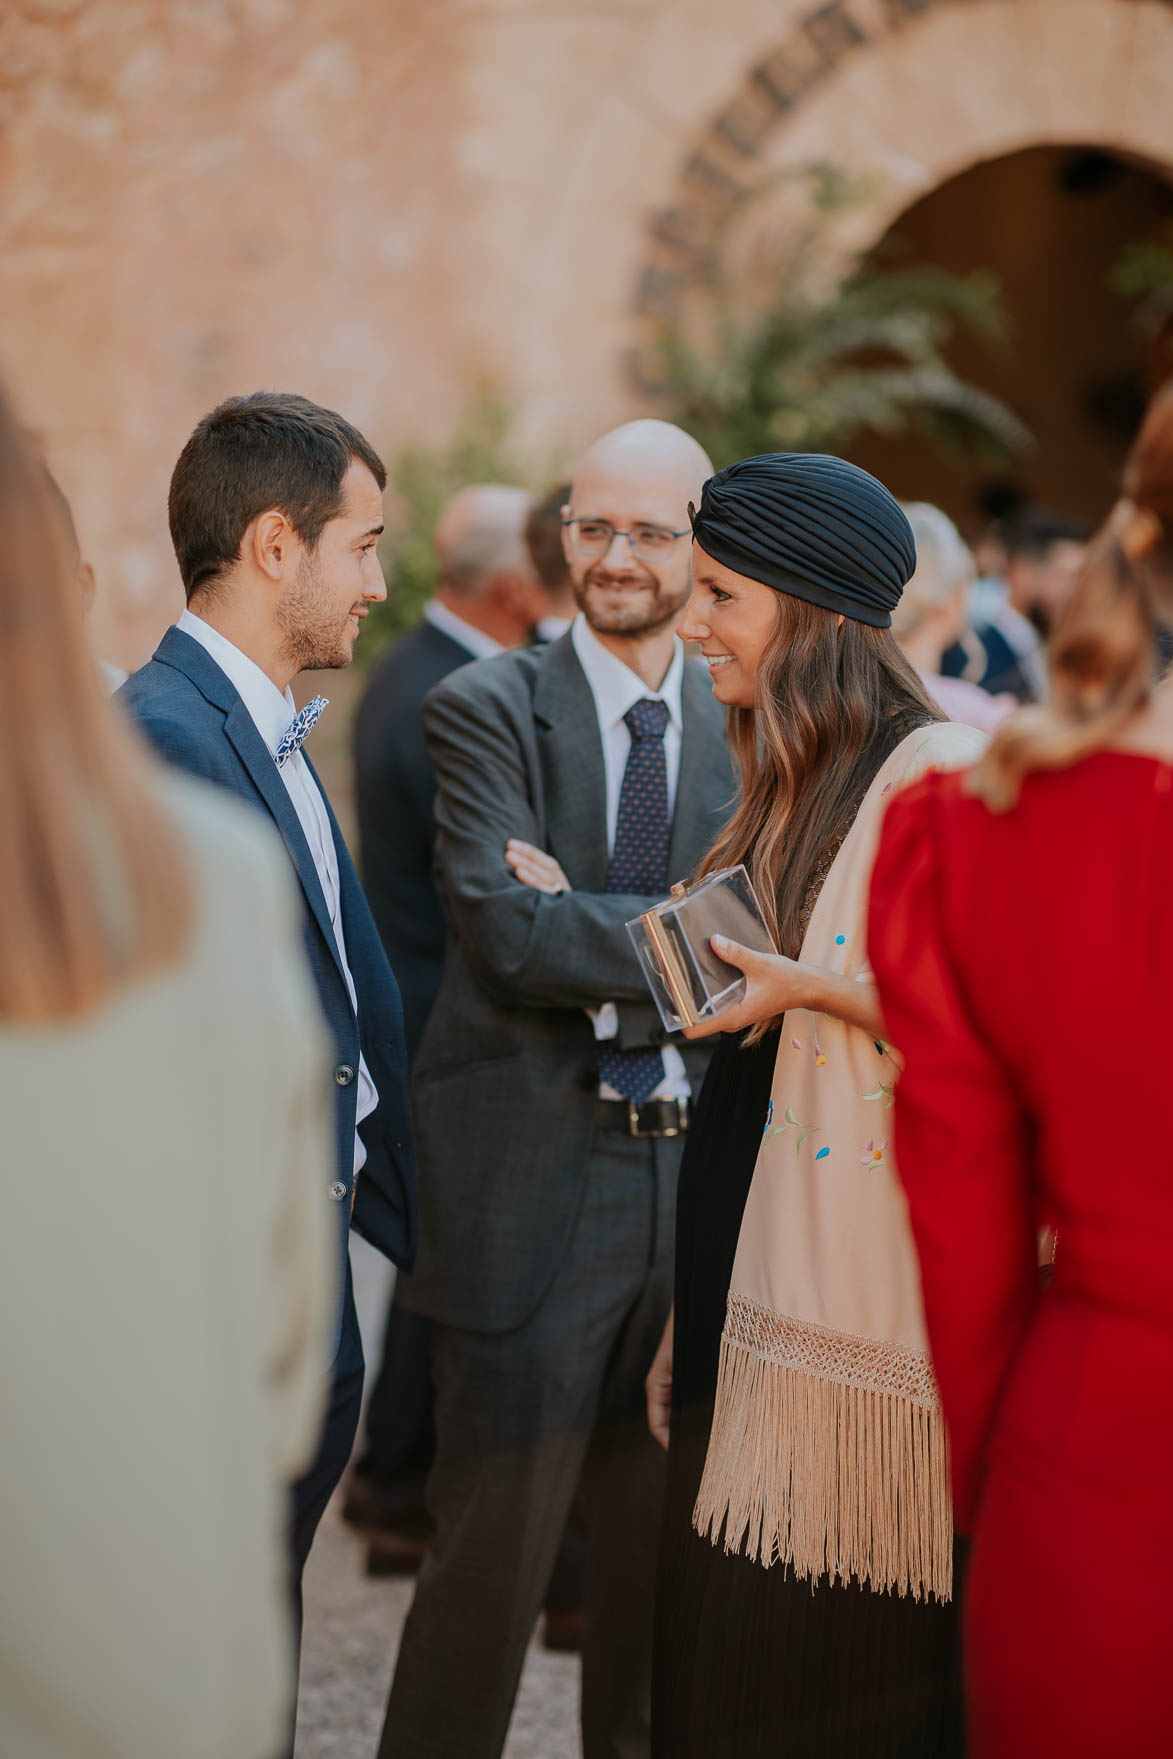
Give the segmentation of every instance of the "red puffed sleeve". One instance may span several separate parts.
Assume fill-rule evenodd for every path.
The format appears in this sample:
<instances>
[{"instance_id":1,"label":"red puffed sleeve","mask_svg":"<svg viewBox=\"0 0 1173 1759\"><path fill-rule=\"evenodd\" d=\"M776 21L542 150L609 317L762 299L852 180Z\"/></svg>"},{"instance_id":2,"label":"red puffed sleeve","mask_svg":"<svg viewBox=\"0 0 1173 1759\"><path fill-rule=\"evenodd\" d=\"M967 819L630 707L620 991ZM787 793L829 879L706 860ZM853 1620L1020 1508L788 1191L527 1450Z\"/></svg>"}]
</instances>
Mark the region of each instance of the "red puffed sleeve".
<instances>
[{"instance_id":1,"label":"red puffed sleeve","mask_svg":"<svg viewBox=\"0 0 1173 1759\"><path fill-rule=\"evenodd\" d=\"M887 813L872 877L869 912L869 950L888 1034L904 1065L897 1089L894 1123L895 1158L908 1200L921 1267L928 1332L950 1434L954 1498L959 1528L969 1527L980 1490L986 1444L1004 1380L1037 1293L1037 1257L1026 1148L1026 1124L1006 1070L970 1017L956 949L947 937L944 892L947 852L967 860L967 850L948 850L947 839L971 835L978 804L960 800L958 777L934 774L894 798ZM963 952L970 960L994 957L997 949L968 945ZM946 810L951 800L972 810L952 815Z\"/></svg>"}]
</instances>

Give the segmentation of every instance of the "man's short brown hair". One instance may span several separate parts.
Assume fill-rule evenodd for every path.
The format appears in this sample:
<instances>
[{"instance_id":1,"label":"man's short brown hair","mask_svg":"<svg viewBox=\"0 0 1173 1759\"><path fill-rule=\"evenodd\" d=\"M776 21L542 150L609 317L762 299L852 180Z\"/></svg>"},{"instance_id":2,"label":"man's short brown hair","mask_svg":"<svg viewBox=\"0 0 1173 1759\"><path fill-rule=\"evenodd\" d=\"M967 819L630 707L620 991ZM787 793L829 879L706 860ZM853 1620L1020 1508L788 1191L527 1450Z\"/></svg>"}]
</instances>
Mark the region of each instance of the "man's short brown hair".
<instances>
[{"instance_id":1,"label":"man's short brown hair","mask_svg":"<svg viewBox=\"0 0 1173 1759\"><path fill-rule=\"evenodd\" d=\"M315 548L326 525L343 511L342 479L354 458L367 465L382 491L387 481L384 463L361 433L341 416L293 393L259 392L226 400L200 421L183 448L171 478L168 508L172 539L187 600L238 561L245 532L256 516L272 508L284 514L309 550Z\"/></svg>"}]
</instances>

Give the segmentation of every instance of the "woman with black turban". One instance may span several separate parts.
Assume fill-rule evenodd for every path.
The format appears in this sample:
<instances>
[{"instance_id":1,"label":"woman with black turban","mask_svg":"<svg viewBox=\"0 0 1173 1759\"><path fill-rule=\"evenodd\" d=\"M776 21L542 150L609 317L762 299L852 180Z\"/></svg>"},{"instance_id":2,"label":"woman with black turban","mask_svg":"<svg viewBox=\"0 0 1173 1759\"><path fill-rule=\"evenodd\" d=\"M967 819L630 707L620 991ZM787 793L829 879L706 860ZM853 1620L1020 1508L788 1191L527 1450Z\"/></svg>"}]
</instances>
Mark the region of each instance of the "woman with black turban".
<instances>
[{"instance_id":1,"label":"woman with black turban","mask_svg":"<svg viewBox=\"0 0 1173 1759\"><path fill-rule=\"evenodd\" d=\"M722 1030L684 1157L679 1198L675 1316L649 1379L649 1421L669 1447L669 1490L657 1613L652 1751L665 1759L916 1759L961 1751L954 1560L942 1421L924 1334L917 1267L891 1151L891 1110L898 1065L885 1037L865 949L866 892L881 816L892 791L930 768L963 765L981 753L982 736L943 722L890 633L891 613L916 565L912 531L896 502L872 476L833 457L775 454L744 460L708 479L694 524L694 593L679 632L702 648L744 783L740 806L703 867L705 872L746 863L781 954L770 958L721 942L716 948L747 976L746 998L704 1030Z\"/></svg>"}]
</instances>

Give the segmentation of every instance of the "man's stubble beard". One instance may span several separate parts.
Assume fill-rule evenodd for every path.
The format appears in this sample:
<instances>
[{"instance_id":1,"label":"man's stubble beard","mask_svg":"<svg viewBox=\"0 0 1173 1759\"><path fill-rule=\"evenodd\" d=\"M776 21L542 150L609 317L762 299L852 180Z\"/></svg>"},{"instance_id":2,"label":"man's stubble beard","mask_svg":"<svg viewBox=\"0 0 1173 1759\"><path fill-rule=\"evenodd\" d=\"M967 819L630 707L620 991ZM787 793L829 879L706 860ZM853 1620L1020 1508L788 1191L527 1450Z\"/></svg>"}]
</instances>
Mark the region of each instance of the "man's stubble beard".
<instances>
[{"instance_id":1,"label":"man's stubble beard","mask_svg":"<svg viewBox=\"0 0 1173 1759\"><path fill-rule=\"evenodd\" d=\"M593 631L600 634L620 635L632 638L655 635L678 620L691 594L691 580L677 596L672 596L659 580L652 578L634 583L636 588L652 594L650 601L628 606L621 605L600 612L591 605L592 590L598 583L592 571L588 571L581 583L572 583L575 600Z\"/></svg>"},{"instance_id":2,"label":"man's stubble beard","mask_svg":"<svg viewBox=\"0 0 1173 1759\"><path fill-rule=\"evenodd\" d=\"M282 658L299 672L345 668L352 662L352 649L344 642L345 624L336 630L331 627L333 609L321 587L321 571L316 554L303 556L294 588L278 606L277 620L282 633Z\"/></svg>"}]
</instances>

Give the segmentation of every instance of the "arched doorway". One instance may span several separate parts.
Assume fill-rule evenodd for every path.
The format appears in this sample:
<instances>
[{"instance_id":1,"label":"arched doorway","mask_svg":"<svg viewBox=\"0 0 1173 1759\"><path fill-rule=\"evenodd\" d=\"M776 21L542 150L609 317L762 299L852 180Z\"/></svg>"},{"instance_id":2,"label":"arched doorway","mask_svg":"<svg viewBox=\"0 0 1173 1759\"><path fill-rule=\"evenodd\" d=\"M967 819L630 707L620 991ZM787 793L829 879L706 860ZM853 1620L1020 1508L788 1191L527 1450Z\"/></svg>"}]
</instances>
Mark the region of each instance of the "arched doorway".
<instances>
[{"instance_id":1,"label":"arched doorway","mask_svg":"<svg viewBox=\"0 0 1173 1759\"><path fill-rule=\"evenodd\" d=\"M803 232L803 168L825 164L871 192L834 222L828 243L847 262L888 238L911 260L995 271L1003 282L1016 333L1001 358L972 340L958 339L955 364L1020 410L1039 438L1038 454L1008 473L1021 494L1094 519L1110 501L1136 414L1146 344L1108 278L1121 251L1173 209L1173 148L1169 125L1173 8L1164 0L784 0L780 29L748 53L734 81L725 72L709 110L682 125L675 174L665 179L643 225L623 362L635 397L654 407L654 337L663 326L703 324L712 300L714 255L730 261L749 310L759 305ZM993 470L979 459L941 455L914 442L868 441L852 451L906 494L931 495L970 524Z\"/></svg>"},{"instance_id":2,"label":"arched doorway","mask_svg":"<svg viewBox=\"0 0 1173 1759\"><path fill-rule=\"evenodd\" d=\"M1120 154L1075 143L1031 148L975 165L916 202L893 223L877 251L881 259L938 265L956 272L990 269L1000 281L1011 334L1000 349L968 334L955 337L948 354L960 373L1010 404L1037 438L1037 452L1001 470L969 455L950 455L916 437L862 440L852 454L905 497L934 500L968 525L1002 494L1096 522L1115 496L1122 459L1144 408L1149 340L1132 302L1113 287L1113 273L1125 252L1173 218L1173 173Z\"/></svg>"}]
</instances>

